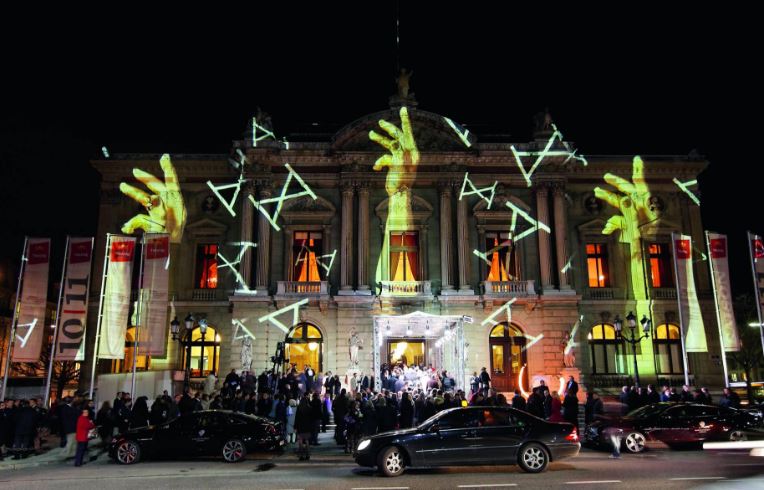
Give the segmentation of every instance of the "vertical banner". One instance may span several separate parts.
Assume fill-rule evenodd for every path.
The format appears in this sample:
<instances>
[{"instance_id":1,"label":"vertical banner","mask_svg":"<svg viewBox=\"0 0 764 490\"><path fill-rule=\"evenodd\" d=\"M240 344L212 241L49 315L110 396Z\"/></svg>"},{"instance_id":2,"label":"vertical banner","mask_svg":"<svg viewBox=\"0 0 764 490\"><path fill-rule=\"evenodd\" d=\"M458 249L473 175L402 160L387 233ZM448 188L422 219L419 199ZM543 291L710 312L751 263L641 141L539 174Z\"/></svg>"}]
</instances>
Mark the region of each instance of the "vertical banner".
<instances>
[{"instance_id":1,"label":"vertical banner","mask_svg":"<svg viewBox=\"0 0 764 490\"><path fill-rule=\"evenodd\" d=\"M51 241L47 238L29 238L24 259L26 263L23 276L19 311L12 355L13 362L39 362L45 326L45 321Z\"/></svg>"},{"instance_id":2,"label":"vertical banner","mask_svg":"<svg viewBox=\"0 0 764 490\"><path fill-rule=\"evenodd\" d=\"M168 318L167 314L168 304L169 249L169 234L147 234L145 239L143 263L142 281L139 310L139 348L141 355L149 355L159 357L166 356L168 336Z\"/></svg>"},{"instance_id":3,"label":"vertical banner","mask_svg":"<svg viewBox=\"0 0 764 490\"><path fill-rule=\"evenodd\" d=\"M54 357L56 361L84 361L85 335L88 301L88 295L92 262L93 237L86 238L71 238L69 248L68 255L65 259L65 275L63 285L62 303L59 307L60 314L57 323L58 334Z\"/></svg>"},{"instance_id":4,"label":"vertical banner","mask_svg":"<svg viewBox=\"0 0 764 490\"><path fill-rule=\"evenodd\" d=\"M110 250L106 272L106 282L102 299L101 312L101 327L98 352L98 358L115 359L123 359L130 303L132 271L136 238L113 235L109 237L106 250Z\"/></svg>"},{"instance_id":5,"label":"vertical banner","mask_svg":"<svg viewBox=\"0 0 764 490\"><path fill-rule=\"evenodd\" d=\"M673 238L675 268L677 277L676 285L682 326L685 337L685 352L708 352L704 326L694 281L691 237L687 235L678 235L678 238Z\"/></svg>"},{"instance_id":6,"label":"vertical banner","mask_svg":"<svg viewBox=\"0 0 764 490\"><path fill-rule=\"evenodd\" d=\"M754 284L754 289L756 296L756 304L760 330L760 334L762 342L762 348L764 349L764 264L764 242L760 236L748 232L748 236L749 250L751 262Z\"/></svg>"},{"instance_id":7,"label":"vertical banner","mask_svg":"<svg viewBox=\"0 0 764 490\"><path fill-rule=\"evenodd\" d=\"M726 235L706 232L709 260L717 309L720 332L725 351L740 351L740 343L734 314L729 272L728 257L728 243Z\"/></svg>"}]
</instances>

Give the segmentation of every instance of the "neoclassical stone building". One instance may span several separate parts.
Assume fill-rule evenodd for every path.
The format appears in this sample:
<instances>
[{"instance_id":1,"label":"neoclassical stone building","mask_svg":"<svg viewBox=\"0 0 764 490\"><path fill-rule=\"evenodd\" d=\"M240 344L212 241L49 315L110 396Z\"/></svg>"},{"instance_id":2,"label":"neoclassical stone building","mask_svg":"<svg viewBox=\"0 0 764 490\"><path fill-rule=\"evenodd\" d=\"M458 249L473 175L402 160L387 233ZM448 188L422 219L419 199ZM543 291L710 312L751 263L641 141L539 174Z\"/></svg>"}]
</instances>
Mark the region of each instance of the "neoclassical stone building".
<instances>
[{"instance_id":1,"label":"neoclassical stone building","mask_svg":"<svg viewBox=\"0 0 764 490\"><path fill-rule=\"evenodd\" d=\"M139 369L180 371L189 366L192 379L199 380L211 371L223 377L231 369L270 370L278 342L286 342L286 356L300 368L309 363L317 370L344 374L357 370L371 374L384 362L433 364L458 375L457 383L464 387L471 373L486 366L499 390L527 389L543 378L556 389L560 375L573 374L586 385L608 388L627 382L634 374L632 351L614 330L615 318L636 310L630 244L619 241L619 232L602 234L610 218L619 211L594 195L595 186L615 190L602 179L607 172L631 180L634 156L586 155L587 164L564 155L565 148L554 136L548 121L536 128L532 141L518 142L495 134L484 140L440 115L409 105L408 112L416 146L416 166L403 187L390 188L394 166L374 171L375 162L388 152L368 132L386 133L378 121L384 120L404 131L398 104L388 109L356 119L332 135L287 135L288 144L264 138L253 145L251 126L226 155L172 155L188 215L181 244L171 246L170 288L177 317L207 318L209 329L204 339L196 328L184 344L168 337L168 356L163 359L138 357ZM703 229L699 210L671 180L694 180L709 162L694 157L643 155L649 203L656 219L640 224L645 278L653 328L637 349L638 370L643 383L669 379L678 384L683 375L669 233L690 233L701 248ZM158 154L121 154L91 162L103 177L91 309L91 326L95 319L106 233L115 233L142 208L119 191L120 182L134 182L133 167L161 176ZM689 355L690 374L698 384L719 385L718 338L706 263L694 264L710 352ZM239 161L246 155L240 194L229 211L209 185L235 184L241 175L230 160ZM252 203L279 196L288 178L291 184L284 196L305 190L289 170L294 171L313 193L257 207ZM132 363L129 337L126 361L99 361L98 373L125 372ZM273 317L286 326L286 331L264 317L303 300L296 319L289 309ZM527 175L540 151L553 150L527 178L516 162L519 154ZM401 208L390 192L405 193L406 219L397 221ZM230 200L233 188L220 193ZM470 183L483 191L470 193ZM88 330L92 350L94 328Z\"/></svg>"}]
</instances>

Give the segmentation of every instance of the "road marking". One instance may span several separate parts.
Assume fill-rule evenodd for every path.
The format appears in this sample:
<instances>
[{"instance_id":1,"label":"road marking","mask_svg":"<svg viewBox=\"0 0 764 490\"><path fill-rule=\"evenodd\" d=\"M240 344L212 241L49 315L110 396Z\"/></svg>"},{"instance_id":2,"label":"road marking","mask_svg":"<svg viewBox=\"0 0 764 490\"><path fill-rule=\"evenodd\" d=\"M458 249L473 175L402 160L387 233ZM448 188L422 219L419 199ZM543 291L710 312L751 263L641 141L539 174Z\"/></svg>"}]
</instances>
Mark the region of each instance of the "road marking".
<instances>
[{"instance_id":1,"label":"road marking","mask_svg":"<svg viewBox=\"0 0 764 490\"><path fill-rule=\"evenodd\" d=\"M505 484L482 484L462 485L458 485L458 488L483 488L504 487L514 487L518 485L514 483L507 483Z\"/></svg>"},{"instance_id":2,"label":"road marking","mask_svg":"<svg viewBox=\"0 0 764 490\"><path fill-rule=\"evenodd\" d=\"M603 480L601 481L574 481L566 482L564 483L573 485L577 484L591 484L612 483L622 483L622 481L620 480Z\"/></svg>"},{"instance_id":3,"label":"road marking","mask_svg":"<svg viewBox=\"0 0 764 490\"><path fill-rule=\"evenodd\" d=\"M677 478L672 478L669 480L674 481L682 481L703 480L719 480L726 479L726 477L679 477Z\"/></svg>"},{"instance_id":4,"label":"road marking","mask_svg":"<svg viewBox=\"0 0 764 490\"><path fill-rule=\"evenodd\" d=\"M408 487L354 487L350 489L353 490L407 490L410 488Z\"/></svg>"}]
</instances>

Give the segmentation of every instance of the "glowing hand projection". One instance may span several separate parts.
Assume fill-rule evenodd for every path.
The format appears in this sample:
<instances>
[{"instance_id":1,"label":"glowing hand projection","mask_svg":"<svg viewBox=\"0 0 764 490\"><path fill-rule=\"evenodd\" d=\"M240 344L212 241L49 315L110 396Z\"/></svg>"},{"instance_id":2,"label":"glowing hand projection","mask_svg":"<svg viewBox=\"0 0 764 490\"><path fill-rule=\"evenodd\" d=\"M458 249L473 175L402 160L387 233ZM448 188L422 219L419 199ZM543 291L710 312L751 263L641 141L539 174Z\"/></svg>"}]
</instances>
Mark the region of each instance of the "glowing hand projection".
<instances>
[{"instance_id":1,"label":"glowing hand projection","mask_svg":"<svg viewBox=\"0 0 764 490\"><path fill-rule=\"evenodd\" d=\"M373 130L369 132L369 138L378 143L390 152L377 159L372 168L377 171L389 166L385 188L390 197L405 187L409 189L415 177L416 167L419 161L419 153L414 138L411 124L406 107L402 107L400 111L401 129L384 120L379 120L379 126L387 132L389 137L381 135Z\"/></svg>"},{"instance_id":2,"label":"glowing hand projection","mask_svg":"<svg viewBox=\"0 0 764 490\"><path fill-rule=\"evenodd\" d=\"M602 233L608 235L617 230L621 230L620 242L625 243L632 243L640 237L639 226L655 220L657 216L650 206L650 193L644 178L644 164L640 156L634 156L633 163L632 183L608 172L604 177L605 181L620 191L624 195L618 195L613 192L596 187L594 190L595 196L619 210L623 214L611 217L608 221Z\"/></svg>"},{"instance_id":3,"label":"glowing hand projection","mask_svg":"<svg viewBox=\"0 0 764 490\"><path fill-rule=\"evenodd\" d=\"M145 232L165 232L169 234L172 243L180 243L186 220L186 210L181 192L179 187L177 174L168 154L164 154L159 161L164 174L164 183L153 175L138 168L133 168L133 174L137 180L145 185L153 194L149 194L127 183L120 183L120 191L130 197L147 209L148 214L138 214L126 222L122 227L122 233L131 234L137 229L141 229Z\"/></svg>"}]
</instances>

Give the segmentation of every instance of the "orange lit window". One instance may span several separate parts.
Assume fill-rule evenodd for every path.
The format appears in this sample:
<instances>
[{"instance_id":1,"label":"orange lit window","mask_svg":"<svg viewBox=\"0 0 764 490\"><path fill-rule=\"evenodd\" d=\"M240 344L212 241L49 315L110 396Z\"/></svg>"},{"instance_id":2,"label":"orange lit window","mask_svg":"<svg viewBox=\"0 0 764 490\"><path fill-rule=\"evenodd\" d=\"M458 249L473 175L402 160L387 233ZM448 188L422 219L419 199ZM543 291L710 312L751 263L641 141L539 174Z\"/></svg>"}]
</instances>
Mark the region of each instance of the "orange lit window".
<instances>
[{"instance_id":1,"label":"orange lit window","mask_svg":"<svg viewBox=\"0 0 764 490\"><path fill-rule=\"evenodd\" d=\"M293 247L293 255L294 259L293 270L293 280L299 282L321 282L321 268L318 262L317 257L320 253L322 249L322 233L310 231L294 232Z\"/></svg>"},{"instance_id":2,"label":"orange lit window","mask_svg":"<svg viewBox=\"0 0 764 490\"><path fill-rule=\"evenodd\" d=\"M653 243L649 245L649 258L651 277L651 283L653 288L660 288L673 287L672 261L671 252L668 244Z\"/></svg>"},{"instance_id":3,"label":"orange lit window","mask_svg":"<svg viewBox=\"0 0 764 490\"><path fill-rule=\"evenodd\" d=\"M595 243L597 244L586 244L588 283L589 288L596 288L609 287L610 283L608 270L607 251L606 244Z\"/></svg>"},{"instance_id":4,"label":"orange lit window","mask_svg":"<svg viewBox=\"0 0 764 490\"><path fill-rule=\"evenodd\" d=\"M197 246L195 287L202 289L213 289L217 288L218 282L217 260L218 244L201 244Z\"/></svg>"},{"instance_id":5,"label":"orange lit window","mask_svg":"<svg viewBox=\"0 0 764 490\"><path fill-rule=\"evenodd\" d=\"M390 237L390 281L417 281L419 276L418 245L418 232L406 231L408 232L391 232Z\"/></svg>"},{"instance_id":6,"label":"orange lit window","mask_svg":"<svg viewBox=\"0 0 764 490\"><path fill-rule=\"evenodd\" d=\"M518 280L517 262L514 244L509 237L509 233L501 232L486 232L486 239L485 247L487 259L490 261L487 280L493 282Z\"/></svg>"}]
</instances>

